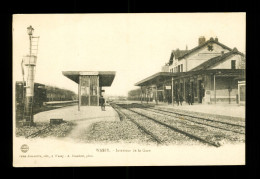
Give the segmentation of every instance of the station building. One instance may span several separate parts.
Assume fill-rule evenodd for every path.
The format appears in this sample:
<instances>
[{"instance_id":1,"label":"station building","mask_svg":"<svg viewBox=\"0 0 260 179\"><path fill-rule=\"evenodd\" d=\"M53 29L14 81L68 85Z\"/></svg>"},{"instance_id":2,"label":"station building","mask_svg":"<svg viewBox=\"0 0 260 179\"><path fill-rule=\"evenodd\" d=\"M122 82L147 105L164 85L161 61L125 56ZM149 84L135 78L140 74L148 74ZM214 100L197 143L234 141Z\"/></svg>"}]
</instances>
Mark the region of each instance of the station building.
<instances>
[{"instance_id":1,"label":"station building","mask_svg":"<svg viewBox=\"0 0 260 179\"><path fill-rule=\"evenodd\" d=\"M177 49L172 51L168 62L162 67L162 71L157 73L138 82L134 85L141 87L140 101L147 101L154 100L156 103L161 102L166 102L174 104L178 92L183 98L183 100L187 102L189 92L193 103L202 103L206 104L223 103L234 103L245 104L245 55L237 50L236 48L231 49L218 41L218 38L211 38L206 41L205 37L200 37L198 40L198 46L190 50L181 50Z\"/></svg>"},{"instance_id":2,"label":"station building","mask_svg":"<svg viewBox=\"0 0 260 179\"><path fill-rule=\"evenodd\" d=\"M114 79L116 72L114 71L63 71L62 74L78 84L78 98L79 100L78 104L78 108L80 111L80 106L99 106L99 99L103 92L102 87L106 87L111 86L112 83Z\"/></svg>"}]
</instances>

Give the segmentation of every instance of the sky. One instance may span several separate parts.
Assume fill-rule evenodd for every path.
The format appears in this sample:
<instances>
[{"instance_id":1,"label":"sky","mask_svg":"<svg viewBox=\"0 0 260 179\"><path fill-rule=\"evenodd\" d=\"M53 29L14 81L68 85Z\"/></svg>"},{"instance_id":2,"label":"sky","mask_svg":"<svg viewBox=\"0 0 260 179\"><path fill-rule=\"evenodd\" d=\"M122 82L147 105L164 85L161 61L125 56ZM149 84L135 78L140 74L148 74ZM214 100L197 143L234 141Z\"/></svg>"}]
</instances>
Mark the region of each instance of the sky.
<instances>
[{"instance_id":1,"label":"sky","mask_svg":"<svg viewBox=\"0 0 260 179\"><path fill-rule=\"evenodd\" d=\"M62 71L116 71L116 75L111 87L105 88L107 95L121 95L126 96L129 90L138 88L135 83L160 71L162 66L169 61L171 51L178 48L183 50L187 46L190 50L198 45L198 37L205 36L207 41L211 37L218 37L219 42L233 49L235 46L240 52L245 53L246 31L246 13L167 13L147 14L142 14L26 14L28 15L19 14L13 16L13 82L22 80L22 76L21 63L23 56L29 54L29 37L27 33L27 27L31 25L35 29L33 36L40 36L35 78L35 82L41 83L71 90L77 93L79 85L62 75Z\"/></svg>"}]
</instances>

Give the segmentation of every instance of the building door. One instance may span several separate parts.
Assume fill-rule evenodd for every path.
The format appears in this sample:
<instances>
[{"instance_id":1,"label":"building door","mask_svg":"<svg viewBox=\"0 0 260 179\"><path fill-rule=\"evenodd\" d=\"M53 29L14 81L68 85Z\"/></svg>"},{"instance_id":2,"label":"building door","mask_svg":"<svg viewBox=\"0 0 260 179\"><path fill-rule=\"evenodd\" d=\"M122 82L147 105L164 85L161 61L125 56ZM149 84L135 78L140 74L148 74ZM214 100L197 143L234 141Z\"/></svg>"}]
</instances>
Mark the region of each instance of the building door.
<instances>
[{"instance_id":1,"label":"building door","mask_svg":"<svg viewBox=\"0 0 260 179\"><path fill-rule=\"evenodd\" d=\"M198 91L199 89L198 94L199 92L198 97L198 103L202 103L203 95L204 97L204 92L202 84L202 80L198 80L198 89L199 87Z\"/></svg>"},{"instance_id":2,"label":"building door","mask_svg":"<svg viewBox=\"0 0 260 179\"><path fill-rule=\"evenodd\" d=\"M239 83L238 86L238 98L239 104L245 105L243 104L245 104L246 96L245 94L246 90L245 81L241 81L243 82L237 82Z\"/></svg>"},{"instance_id":3,"label":"building door","mask_svg":"<svg viewBox=\"0 0 260 179\"><path fill-rule=\"evenodd\" d=\"M190 82L190 90L191 98L191 102L194 103L194 82Z\"/></svg>"},{"instance_id":4,"label":"building door","mask_svg":"<svg viewBox=\"0 0 260 179\"><path fill-rule=\"evenodd\" d=\"M178 83L175 83L174 94L175 101L177 99L177 95L178 93L179 87Z\"/></svg>"},{"instance_id":5,"label":"building door","mask_svg":"<svg viewBox=\"0 0 260 179\"><path fill-rule=\"evenodd\" d=\"M189 82L185 82L185 96L186 94L185 99L188 104L188 95L190 91L190 86Z\"/></svg>"}]
</instances>

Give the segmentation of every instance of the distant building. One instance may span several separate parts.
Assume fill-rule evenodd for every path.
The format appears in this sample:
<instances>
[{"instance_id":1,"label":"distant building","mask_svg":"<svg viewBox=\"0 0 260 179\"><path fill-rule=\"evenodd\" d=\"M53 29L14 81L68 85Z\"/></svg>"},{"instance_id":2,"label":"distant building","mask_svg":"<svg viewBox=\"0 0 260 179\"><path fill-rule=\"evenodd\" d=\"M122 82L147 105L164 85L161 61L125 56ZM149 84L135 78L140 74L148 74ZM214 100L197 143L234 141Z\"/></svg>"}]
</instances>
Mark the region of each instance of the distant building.
<instances>
[{"instance_id":1,"label":"distant building","mask_svg":"<svg viewBox=\"0 0 260 179\"><path fill-rule=\"evenodd\" d=\"M198 40L198 46L190 50L181 50L177 49L172 51L168 62L162 68L162 72L157 73L135 84L141 86L143 99L152 97L156 101L172 102L175 101L178 90L185 101L187 101L189 92L191 94L193 102L202 103L218 103L222 102L227 103L240 103L240 99L244 99L245 93L239 93L238 87L238 81L245 81L245 57L243 53L239 52L236 48L232 49L219 42L217 38L211 38L206 41L205 37L200 37Z\"/></svg>"}]
</instances>

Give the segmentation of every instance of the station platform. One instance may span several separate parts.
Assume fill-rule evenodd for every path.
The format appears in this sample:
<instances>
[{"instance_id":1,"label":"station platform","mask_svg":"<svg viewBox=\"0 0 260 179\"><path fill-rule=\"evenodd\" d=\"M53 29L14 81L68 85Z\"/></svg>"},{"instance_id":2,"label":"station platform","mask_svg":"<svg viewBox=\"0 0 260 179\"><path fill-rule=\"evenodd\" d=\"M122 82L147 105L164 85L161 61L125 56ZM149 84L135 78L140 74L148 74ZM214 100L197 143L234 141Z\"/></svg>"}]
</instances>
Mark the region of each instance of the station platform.
<instances>
[{"instance_id":1,"label":"station platform","mask_svg":"<svg viewBox=\"0 0 260 179\"><path fill-rule=\"evenodd\" d=\"M75 105L74 106L70 106L52 110L39 113L35 115L34 116L34 121L35 123L40 122L44 122L49 123L51 118L52 119L62 119L65 121L70 121L74 123L75 125L73 129L63 140L67 141L76 142L80 142L82 136L91 129L92 124L102 121L120 121L120 119L116 111L110 106L106 106L105 111L102 111L100 106L82 106L80 107L80 111L78 111L78 107L79 106Z\"/></svg>"},{"instance_id":2,"label":"station platform","mask_svg":"<svg viewBox=\"0 0 260 179\"><path fill-rule=\"evenodd\" d=\"M175 102L174 105L160 102L156 105L155 104L155 102L148 102L148 104L154 104L156 106L154 107L164 108L168 108L190 112L204 113L207 114L223 116L230 117L240 118L245 119L245 110L246 112L245 106L236 104L201 104L195 103L192 105L188 105L188 104L184 102L183 104L178 106ZM141 103L139 100L137 103ZM146 104L146 102L142 102L145 104Z\"/></svg>"},{"instance_id":3,"label":"station platform","mask_svg":"<svg viewBox=\"0 0 260 179\"><path fill-rule=\"evenodd\" d=\"M196 112L201 113L203 113L217 115L232 117L246 118L245 117L245 106L234 105L230 104L197 104L189 105L185 103L185 104L180 105L174 104L174 106L171 105L159 104L158 107L165 107L172 108L180 110Z\"/></svg>"},{"instance_id":4,"label":"station platform","mask_svg":"<svg viewBox=\"0 0 260 179\"><path fill-rule=\"evenodd\" d=\"M73 106L69 106L61 108L48 111L45 111L34 115L34 121L37 122L49 122L51 118L52 119L56 119L61 118L66 121L80 121L96 119L103 120L108 120L113 121L120 120L118 115L116 111L111 107L110 106L106 106L106 110L105 111L101 111L101 107L99 106L82 106L80 107L80 111L78 111L78 107L79 106L75 105Z\"/></svg>"}]
</instances>

